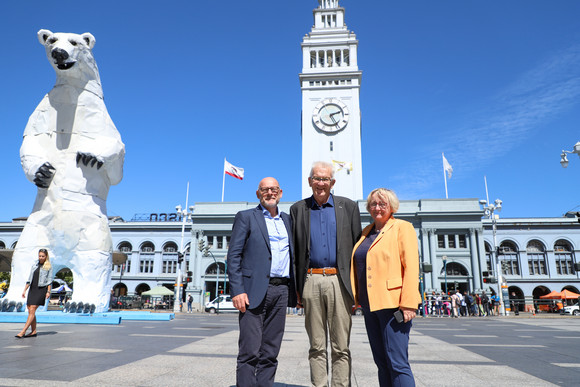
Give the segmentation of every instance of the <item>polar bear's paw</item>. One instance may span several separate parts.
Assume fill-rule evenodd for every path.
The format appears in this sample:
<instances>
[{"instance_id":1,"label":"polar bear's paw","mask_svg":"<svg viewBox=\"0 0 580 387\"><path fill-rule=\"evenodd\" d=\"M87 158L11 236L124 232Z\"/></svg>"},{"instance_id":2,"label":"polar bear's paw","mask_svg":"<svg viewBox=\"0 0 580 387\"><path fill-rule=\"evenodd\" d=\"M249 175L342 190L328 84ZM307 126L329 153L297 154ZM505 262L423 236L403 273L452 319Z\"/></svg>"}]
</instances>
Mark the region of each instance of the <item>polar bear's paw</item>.
<instances>
[{"instance_id":1,"label":"polar bear's paw","mask_svg":"<svg viewBox=\"0 0 580 387\"><path fill-rule=\"evenodd\" d=\"M39 167L35 174L35 177L33 181L39 188L48 188L53 177L55 169L49 162L45 162L44 164Z\"/></svg>"},{"instance_id":2,"label":"polar bear's paw","mask_svg":"<svg viewBox=\"0 0 580 387\"><path fill-rule=\"evenodd\" d=\"M82 162L83 165L86 166L94 167L96 165L97 169L100 169L104 163L100 158L92 154L88 153L78 152L76 158L77 165Z\"/></svg>"}]
</instances>

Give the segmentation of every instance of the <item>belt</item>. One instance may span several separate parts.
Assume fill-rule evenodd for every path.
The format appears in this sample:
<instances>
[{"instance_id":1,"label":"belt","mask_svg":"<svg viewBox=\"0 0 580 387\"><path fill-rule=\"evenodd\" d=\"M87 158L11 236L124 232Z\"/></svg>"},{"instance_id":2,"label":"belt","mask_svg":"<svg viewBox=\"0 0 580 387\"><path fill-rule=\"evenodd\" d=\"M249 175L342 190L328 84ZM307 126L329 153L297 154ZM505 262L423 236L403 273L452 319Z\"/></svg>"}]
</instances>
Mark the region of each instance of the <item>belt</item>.
<instances>
[{"instance_id":1,"label":"belt","mask_svg":"<svg viewBox=\"0 0 580 387\"><path fill-rule=\"evenodd\" d=\"M269 280L269 284L276 286L281 285L288 285L289 283L289 278L285 277L271 277Z\"/></svg>"},{"instance_id":2,"label":"belt","mask_svg":"<svg viewBox=\"0 0 580 387\"><path fill-rule=\"evenodd\" d=\"M309 274L313 274L332 275L336 275L337 273L337 269L333 267L329 267L331 268L309 268L308 271Z\"/></svg>"}]
</instances>

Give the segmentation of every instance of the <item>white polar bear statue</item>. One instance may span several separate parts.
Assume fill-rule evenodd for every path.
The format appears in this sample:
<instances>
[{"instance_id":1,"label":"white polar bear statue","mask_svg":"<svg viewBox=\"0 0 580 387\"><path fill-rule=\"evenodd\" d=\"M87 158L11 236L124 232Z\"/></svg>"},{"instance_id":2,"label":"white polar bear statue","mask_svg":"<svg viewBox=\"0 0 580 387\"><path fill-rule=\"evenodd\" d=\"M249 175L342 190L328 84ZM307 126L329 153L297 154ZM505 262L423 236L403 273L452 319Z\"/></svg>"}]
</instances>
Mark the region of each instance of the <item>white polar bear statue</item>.
<instances>
[{"instance_id":1,"label":"white polar bear statue","mask_svg":"<svg viewBox=\"0 0 580 387\"><path fill-rule=\"evenodd\" d=\"M20 150L21 161L26 177L38 187L36 201L18 242L13 255L10 287L5 299L25 303L22 294L31 266L38 257L38 250L43 247L48 250L55 275L60 269L67 267L72 271L74 280L72 302L90 305L95 312L108 311L111 287L112 243L106 208L106 201L110 185L119 184L122 178L125 149L120 136L108 113L104 102L98 69L91 51L96 41L92 34L53 33L47 30L39 30L38 35L39 42L45 46L48 59L56 71L57 79L55 86L42 100L30 118L24 132L23 143Z\"/></svg>"}]
</instances>

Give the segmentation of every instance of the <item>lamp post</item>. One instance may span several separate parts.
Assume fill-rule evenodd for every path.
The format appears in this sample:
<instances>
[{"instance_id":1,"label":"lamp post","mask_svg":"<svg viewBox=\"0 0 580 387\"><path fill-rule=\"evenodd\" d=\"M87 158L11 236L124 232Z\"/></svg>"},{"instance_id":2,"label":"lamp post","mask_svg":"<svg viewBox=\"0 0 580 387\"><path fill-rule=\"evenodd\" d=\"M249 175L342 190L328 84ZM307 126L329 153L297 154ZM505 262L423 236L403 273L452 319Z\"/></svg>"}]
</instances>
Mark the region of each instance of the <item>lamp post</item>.
<instances>
[{"instance_id":1,"label":"lamp post","mask_svg":"<svg viewBox=\"0 0 580 387\"><path fill-rule=\"evenodd\" d=\"M210 246L205 246L205 241L203 240L199 240L198 244L198 248L201 253L202 251L202 255L205 257L211 256L214 261L217 270L216 281L215 297L217 299L219 295L218 291L219 287L219 273L220 275L219 265L215 257L211 251L210 250ZM217 313L219 314L220 301L218 298L216 314ZM225 272L224 275L225 277ZM225 286L224 289L225 291Z\"/></svg>"},{"instance_id":2,"label":"lamp post","mask_svg":"<svg viewBox=\"0 0 580 387\"><path fill-rule=\"evenodd\" d=\"M488 204L486 200L480 200L480 203L483 207L484 213L486 218L491 219L492 223L493 243L493 248L492 259L495 260L495 265L496 277L498 281L498 292L500 304L500 315L507 315L506 310L504 304L502 288L503 286L504 280L499 259L498 249L497 244L497 217L499 216L494 214L495 211L500 212L502 207L502 202L500 199L496 199L494 203ZM492 262L492 268L493 266L493 260Z\"/></svg>"},{"instance_id":3,"label":"lamp post","mask_svg":"<svg viewBox=\"0 0 580 387\"><path fill-rule=\"evenodd\" d=\"M575 150L571 151L562 150L560 162L563 168L567 168L569 162L567 158L566 154L577 154L580 158L580 141L574 145L574 149Z\"/></svg>"},{"instance_id":4,"label":"lamp post","mask_svg":"<svg viewBox=\"0 0 580 387\"><path fill-rule=\"evenodd\" d=\"M174 313L181 312L182 282L182 264L184 260L185 254L184 242L185 232L185 226L187 221L190 220L193 214L194 206L190 206L188 212L187 208L189 189L189 181L187 185L186 202L186 209L182 209L181 205L176 205L176 211L181 217L182 221L181 240L180 244L180 248L178 252L178 260L175 296L174 309L173 307Z\"/></svg>"},{"instance_id":5,"label":"lamp post","mask_svg":"<svg viewBox=\"0 0 580 387\"><path fill-rule=\"evenodd\" d=\"M444 264L445 282L445 290L446 296L448 296L448 292L447 277L447 272L446 267L447 261L447 257L445 254L442 258L443 264Z\"/></svg>"}]
</instances>

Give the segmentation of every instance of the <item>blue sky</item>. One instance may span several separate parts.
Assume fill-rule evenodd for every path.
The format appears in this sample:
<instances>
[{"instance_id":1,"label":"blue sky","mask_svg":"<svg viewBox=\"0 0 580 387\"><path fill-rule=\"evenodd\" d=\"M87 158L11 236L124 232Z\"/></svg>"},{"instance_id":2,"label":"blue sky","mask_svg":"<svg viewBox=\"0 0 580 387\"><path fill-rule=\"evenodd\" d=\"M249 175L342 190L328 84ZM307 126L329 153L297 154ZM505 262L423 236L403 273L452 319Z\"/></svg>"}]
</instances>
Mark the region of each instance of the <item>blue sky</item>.
<instances>
[{"instance_id":1,"label":"blue sky","mask_svg":"<svg viewBox=\"0 0 580 387\"><path fill-rule=\"evenodd\" d=\"M223 158L247 171L244 182L226 176L225 201L254 201L257 184L265 176L277 177L284 191L284 201L296 201L301 197L300 138L301 93L298 78L302 63L300 43L313 24L312 10L318 5L316 0L284 1L103 1L90 3L25 1L4 3L0 27L2 42L0 109L2 188L0 192L0 221L29 215L36 193L35 185L27 181L20 166L19 151L26 122L38 103L54 84L55 76L35 33L42 28L58 32L92 33L97 40L93 51L99 65L107 109L126 143L125 175L121 184L111 187L108 202L109 215L119 215L129 221L136 213L173 212L175 205L185 203L186 183L190 182L190 203L221 200ZM513 0L509 1L421 0L340 0L346 10L346 24L359 38L359 67L363 72L361 93L364 195L380 185L394 189L401 199L445 198L441 152L445 153L455 172L448 182L450 198L485 198L484 174L487 178L491 199L503 199L502 217L560 216L570 209L580 210L580 159L572 154L567 170L558 164L561 149L570 150L580 137L580 1Z\"/></svg>"}]
</instances>

